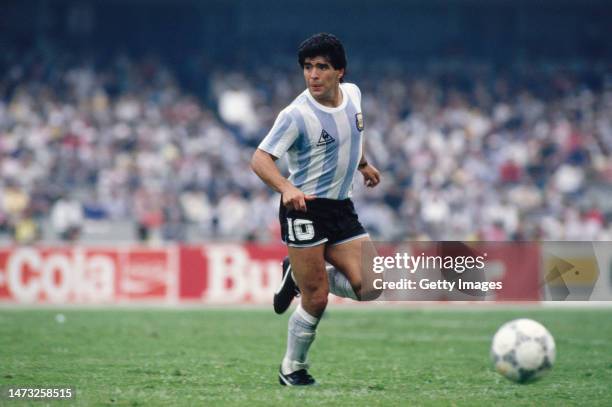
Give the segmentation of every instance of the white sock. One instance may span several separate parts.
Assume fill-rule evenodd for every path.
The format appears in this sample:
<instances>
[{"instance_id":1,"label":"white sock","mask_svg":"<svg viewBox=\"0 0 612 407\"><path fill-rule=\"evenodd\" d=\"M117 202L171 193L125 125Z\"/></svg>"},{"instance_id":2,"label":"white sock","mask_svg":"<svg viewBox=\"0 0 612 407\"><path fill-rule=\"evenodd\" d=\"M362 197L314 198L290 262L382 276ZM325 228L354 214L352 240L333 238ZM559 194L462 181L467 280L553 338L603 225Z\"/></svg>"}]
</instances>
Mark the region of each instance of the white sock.
<instances>
[{"instance_id":1,"label":"white sock","mask_svg":"<svg viewBox=\"0 0 612 407\"><path fill-rule=\"evenodd\" d=\"M283 374L289 374L298 370L307 368L306 360L308 351L315 338L315 332L319 319L314 317L305 311L300 303L289 319L287 348L286 353L282 362L281 369Z\"/></svg>"},{"instance_id":2,"label":"white sock","mask_svg":"<svg viewBox=\"0 0 612 407\"><path fill-rule=\"evenodd\" d=\"M332 266L327 266L326 270L327 270L329 285L329 291L333 294L340 297L346 298L350 298L354 300L359 300L351 285L347 278L342 273L337 270Z\"/></svg>"}]
</instances>

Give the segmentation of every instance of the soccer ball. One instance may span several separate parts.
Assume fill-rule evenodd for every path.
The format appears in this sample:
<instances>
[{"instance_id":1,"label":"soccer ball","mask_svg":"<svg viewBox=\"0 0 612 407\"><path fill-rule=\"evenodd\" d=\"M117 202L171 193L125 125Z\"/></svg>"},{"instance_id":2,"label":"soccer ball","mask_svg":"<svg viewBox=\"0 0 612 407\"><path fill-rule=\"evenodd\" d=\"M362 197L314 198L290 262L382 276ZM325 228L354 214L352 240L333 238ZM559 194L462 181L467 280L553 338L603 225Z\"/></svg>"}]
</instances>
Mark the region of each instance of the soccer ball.
<instances>
[{"instance_id":1,"label":"soccer ball","mask_svg":"<svg viewBox=\"0 0 612 407\"><path fill-rule=\"evenodd\" d=\"M553 366L556 355L555 343L553 337L544 326L534 320L526 319L517 319L508 322L499 328L493 338L491 349L491 355L496 371L512 381L523 383L537 379L546 374Z\"/></svg>"}]
</instances>

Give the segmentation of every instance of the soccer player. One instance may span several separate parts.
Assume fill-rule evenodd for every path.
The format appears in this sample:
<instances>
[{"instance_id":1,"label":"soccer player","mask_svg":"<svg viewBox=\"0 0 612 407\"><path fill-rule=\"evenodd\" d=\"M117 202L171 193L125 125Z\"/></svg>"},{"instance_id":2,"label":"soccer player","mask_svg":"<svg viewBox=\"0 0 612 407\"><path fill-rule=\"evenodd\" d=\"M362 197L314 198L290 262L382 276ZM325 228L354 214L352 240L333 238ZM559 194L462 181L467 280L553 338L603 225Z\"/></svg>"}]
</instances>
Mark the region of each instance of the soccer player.
<instances>
[{"instance_id":1,"label":"soccer player","mask_svg":"<svg viewBox=\"0 0 612 407\"><path fill-rule=\"evenodd\" d=\"M275 312L283 313L299 290L302 300L289 320L287 349L279 371L279 384L291 386L312 385L316 381L308 374L306 361L309 348L315 337L316 328L327 304L329 293L357 300L365 300L371 293L365 286L362 290L361 260L362 244L370 242L369 236L359 221L350 197L354 175L359 170L367 187L375 187L380 181L379 171L365 159L363 144L364 125L361 108L361 92L355 84L344 83L347 64L344 48L341 42L331 34L321 33L308 38L299 46L298 57L307 87L291 104L280 112L272 128L253 155L251 165L254 172L269 186L282 195L279 213L283 241L287 244L290 261L283 261L283 280L274 302ZM288 179L282 176L274 162L286 153L288 154L290 175ZM326 261L333 267L326 268Z\"/></svg>"}]
</instances>

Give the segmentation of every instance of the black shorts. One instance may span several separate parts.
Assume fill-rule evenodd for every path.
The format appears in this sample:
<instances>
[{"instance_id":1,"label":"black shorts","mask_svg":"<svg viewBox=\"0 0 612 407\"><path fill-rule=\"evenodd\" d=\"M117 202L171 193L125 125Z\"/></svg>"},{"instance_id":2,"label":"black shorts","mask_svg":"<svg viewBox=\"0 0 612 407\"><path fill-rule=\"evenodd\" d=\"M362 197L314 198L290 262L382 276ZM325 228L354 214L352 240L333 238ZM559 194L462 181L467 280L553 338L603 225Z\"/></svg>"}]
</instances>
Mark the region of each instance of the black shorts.
<instances>
[{"instance_id":1,"label":"black shorts","mask_svg":"<svg viewBox=\"0 0 612 407\"><path fill-rule=\"evenodd\" d=\"M319 198L306 202L307 212L296 211L287 209L281 202L279 213L282 240L289 246L296 247L310 247L325 243L330 244L338 244L367 235L366 231L360 223L351 199L338 200Z\"/></svg>"}]
</instances>

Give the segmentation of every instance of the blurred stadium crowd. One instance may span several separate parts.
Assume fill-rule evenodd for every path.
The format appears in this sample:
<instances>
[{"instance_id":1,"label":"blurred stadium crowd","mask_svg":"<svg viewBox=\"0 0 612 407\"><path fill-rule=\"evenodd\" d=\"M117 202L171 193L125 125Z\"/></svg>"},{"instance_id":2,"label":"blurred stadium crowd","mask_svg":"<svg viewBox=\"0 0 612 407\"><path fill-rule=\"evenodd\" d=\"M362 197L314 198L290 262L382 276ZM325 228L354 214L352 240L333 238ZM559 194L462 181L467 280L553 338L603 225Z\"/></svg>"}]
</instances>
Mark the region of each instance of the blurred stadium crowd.
<instances>
[{"instance_id":1,"label":"blurred stadium crowd","mask_svg":"<svg viewBox=\"0 0 612 407\"><path fill-rule=\"evenodd\" d=\"M296 61L289 66L234 71L208 60L197 73L208 84L206 97L199 97L176 76L176 68L151 57L118 56L99 63L57 49L20 55L4 52L0 66L0 234L19 243L58 239L86 241L95 231L108 240L195 241L200 239L274 241L279 237L276 213L280 198L265 187L249 170L250 156L279 113L304 87ZM384 174L380 188L365 190L357 173L353 197L363 222L376 239L519 240L612 240L612 78L606 69L579 65L559 67L543 64L499 68L461 63L412 68L375 62L349 66L348 81L357 83L362 89L368 155Z\"/></svg>"}]
</instances>

